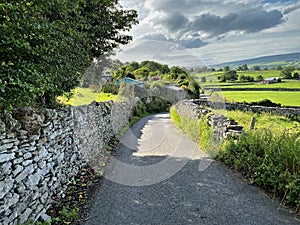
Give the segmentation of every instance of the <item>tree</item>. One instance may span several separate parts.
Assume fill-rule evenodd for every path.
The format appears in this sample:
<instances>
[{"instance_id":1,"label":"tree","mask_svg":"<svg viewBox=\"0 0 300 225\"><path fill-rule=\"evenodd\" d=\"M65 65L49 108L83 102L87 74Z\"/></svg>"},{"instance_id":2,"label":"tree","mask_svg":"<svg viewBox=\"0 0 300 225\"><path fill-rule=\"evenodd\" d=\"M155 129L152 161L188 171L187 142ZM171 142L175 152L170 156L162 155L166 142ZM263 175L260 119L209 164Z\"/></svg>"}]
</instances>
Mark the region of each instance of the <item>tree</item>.
<instances>
[{"instance_id":1,"label":"tree","mask_svg":"<svg viewBox=\"0 0 300 225\"><path fill-rule=\"evenodd\" d=\"M293 66L286 66L288 67L284 67L281 72L281 76L286 79L292 79L293 77L292 78L292 73L295 69L295 67Z\"/></svg>"},{"instance_id":2,"label":"tree","mask_svg":"<svg viewBox=\"0 0 300 225\"><path fill-rule=\"evenodd\" d=\"M150 72L148 68L141 67L143 68L140 68L134 71L134 75L136 79L141 80L147 80L149 73Z\"/></svg>"},{"instance_id":3,"label":"tree","mask_svg":"<svg viewBox=\"0 0 300 225\"><path fill-rule=\"evenodd\" d=\"M198 83L191 77L189 77L188 90L188 92L191 98L193 98L198 99L200 94L200 87Z\"/></svg>"},{"instance_id":4,"label":"tree","mask_svg":"<svg viewBox=\"0 0 300 225\"><path fill-rule=\"evenodd\" d=\"M240 81L245 82L253 82L254 80L254 78L250 76L241 75L239 78Z\"/></svg>"},{"instance_id":5,"label":"tree","mask_svg":"<svg viewBox=\"0 0 300 225\"><path fill-rule=\"evenodd\" d=\"M262 75L258 75L256 78L257 81L263 81L264 79Z\"/></svg>"},{"instance_id":6,"label":"tree","mask_svg":"<svg viewBox=\"0 0 300 225\"><path fill-rule=\"evenodd\" d=\"M42 0L20 0L18 1L8 1L0 4L0 19L1 23L0 30L1 35L0 74L0 109L6 109L14 106L37 105L50 107L55 106L57 96L69 91L78 85L83 74L92 63L94 58L98 58L101 62L98 66L110 55L112 50L122 44L126 44L133 38L125 34L137 21L137 13L133 10L125 10L119 5L117 0L95 0L91 1L73 0L54 0L50 1Z\"/></svg>"},{"instance_id":7,"label":"tree","mask_svg":"<svg viewBox=\"0 0 300 225\"><path fill-rule=\"evenodd\" d=\"M230 70L229 66L225 66L224 69L225 72Z\"/></svg>"},{"instance_id":8,"label":"tree","mask_svg":"<svg viewBox=\"0 0 300 225\"><path fill-rule=\"evenodd\" d=\"M221 81L219 82L226 82L228 80L234 81L238 79L238 75L236 71L234 70L228 70L230 71L226 71L219 77L217 78Z\"/></svg>"},{"instance_id":9,"label":"tree","mask_svg":"<svg viewBox=\"0 0 300 225\"><path fill-rule=\"evenodd\" d=\"M204 76L202 77L201 78L201 82L204 83L206 82L206 77Z\"/></svg>"},{"instance_id":10,"label":"tree","mask_svg":"<svg viewBox=\"0 0 300 225\"><path fill-rule=\"evenodd\" d=\"M187 76L187 72L181 68L176 66L172 66L174 67L171 67L170 72L172 79L174 79L174 80L178 78L178 76L182 74L186 76Z\"/></svg>"},{"instance_id":11,"label":"tree","mask_svg":"<svg viewBox=\"0 0 300 225\"><path fill-rule=\"evenodd\" d=\"M238 71L242 71L242 67L240 66L239 66L235 69Z\"/></svg>"},{"instance_id":12,"label":"tree","mask_svg":"<svg viewBox=\"0 0 300 225\"><path fill-rule=\"evenodd\" d=\"M166 74L170 72L170 70L168 66L169 65L164 64L162 67L162 72L161 70L162 74Z\"/></svg>"},{"instance_id":13,"label":"tree","mask_svg":"<svg viewBox=\"0 0 300 225\"><path fill-rule=\"evenodd\" d=\"M293 75L294 80L295 79L299 79L299 73L297 72L296 71Z\"/></svg>"},{"instance_id":14,"label":"tree","mask_svg":"<svg viewBox=\"0 0 300 225\"><path fill-rule=\"evenodd\" d=\"M245 71L249 70L247 64L242 65L242 69L241 67L242 71Z\"/></svg>"},{"instance_id":15,"label":"tree","mask_svg":"<svg viewBox=\"0 0 300 225\"><path fill-rule=\"evenodd\" d=\"M260 66L256 66L258 65L254 66L253 65L253 70L256 71L260 71L260 69L261 71Z\"/></svg>"},{"instance_id":16,"label":"tree","mask_svg":"<svg viewBox=\"0 0 300 225\"><path fill-rule=\"evenodd\" d=\"M130 63L130 65L133 69L134 70L138 69L139 67L139 63L135 61L134 61Z\"/></svg>"}]
</instances>

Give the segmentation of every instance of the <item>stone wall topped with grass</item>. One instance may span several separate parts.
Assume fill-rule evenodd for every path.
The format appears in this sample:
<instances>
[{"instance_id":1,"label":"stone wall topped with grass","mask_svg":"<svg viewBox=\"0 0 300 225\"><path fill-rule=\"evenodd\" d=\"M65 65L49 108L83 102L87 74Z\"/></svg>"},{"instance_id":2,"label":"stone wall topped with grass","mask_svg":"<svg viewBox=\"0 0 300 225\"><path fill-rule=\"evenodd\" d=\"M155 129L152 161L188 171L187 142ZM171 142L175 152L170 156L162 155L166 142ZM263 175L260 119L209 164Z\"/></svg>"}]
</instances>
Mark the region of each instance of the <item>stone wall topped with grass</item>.
<instances>
[{"instance_id":1,"label":"stone wall topped with grass","mask_svg":"<svg viewBox=\"0 0 300 225\"><path fill-rule=\"evenodd\" d=\"M235 138L242 134L243 130L243 126L239 126L237 122L222 115L216 115L211 112L205 105L198 104L193 100L185 100L177 103L175 106L176 111L179 115L182 120L185 118L189 118L196 121L200 120L205 121L212 131L212 138L216 139L216 141L220 141L230 136ZM202 131L199 130L200 134L198 135L201 136ZM186 126L183 123L182 126Z\"/></svg>"},{"instance_id":2,"label":"stone wall topped with grass","mask_svg":"<svg viewBox=\"0 0 300 225\"><path fill-rule=\"evenodd\" d=\"M238 110L246 112L248 112L247 111L255 113L268 113L281 116L284 116L288 118L295 119L299 119L300 117L300 108L298 107L288 107L290 108L284 107L275 107L257 106L253 106L245 104L237 103L217 102L205 101L198 99L192 100L195 104L209 107L215 109L237 110Z\"/></svg>"},{"instance_id":3,"label":"stone wall topped with grass","mask_svg":"<svg viewBox=\"0 0 300 225\"><path fill-rule=\"evenodd\" d=\"M107 158L108 154L106 148L110 141L126 124L129 118L131 111L133 102L117 103L112 104L99 103L86 106L65 108L60 110L39 110L31 108L24 108L16 109L13 113L2 116L0 122L0 224L9 225L22 224L30 220L34 221L46 212L51 205L51 196L62 196L67 186L67 185L82 167L88 163L103 163Z\"/></svg>"}]
</instances>

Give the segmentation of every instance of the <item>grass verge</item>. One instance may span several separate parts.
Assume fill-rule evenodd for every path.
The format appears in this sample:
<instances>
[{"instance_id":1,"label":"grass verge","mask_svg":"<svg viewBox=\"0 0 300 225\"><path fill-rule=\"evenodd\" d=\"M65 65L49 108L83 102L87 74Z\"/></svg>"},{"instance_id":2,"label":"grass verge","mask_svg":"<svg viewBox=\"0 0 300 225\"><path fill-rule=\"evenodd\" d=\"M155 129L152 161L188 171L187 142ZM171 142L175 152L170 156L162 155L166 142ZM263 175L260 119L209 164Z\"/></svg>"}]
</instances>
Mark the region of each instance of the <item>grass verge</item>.
<instances>
[{"instance_id":1,"label":"grass verge","mask_svg":"<svg viewBox=\"0 0 300 225\"><path fill-rule=\"evenodd\" d=\"M237 139L226 139L219 143L214 140L211 128L207 126L206 118L201 118L198 120L181 116L173 106L170 110L171 118L175 125L195 141L197 141L200 147L209 154L215 153L213 157L223 162L229 167L242 174L245 179L251 184L258 185L270 193L275 197L281 199L281 203L294 208L296 212L299 212L300 206L300 142L299 123L280 116L275 116L268 114L256 115L249 113L234 111L229 111L227 117L235 119L241 125L248 127L253 116L258 117L258 122L255 130L245 129L245 133Z\"/></svg>"}]
</instances>

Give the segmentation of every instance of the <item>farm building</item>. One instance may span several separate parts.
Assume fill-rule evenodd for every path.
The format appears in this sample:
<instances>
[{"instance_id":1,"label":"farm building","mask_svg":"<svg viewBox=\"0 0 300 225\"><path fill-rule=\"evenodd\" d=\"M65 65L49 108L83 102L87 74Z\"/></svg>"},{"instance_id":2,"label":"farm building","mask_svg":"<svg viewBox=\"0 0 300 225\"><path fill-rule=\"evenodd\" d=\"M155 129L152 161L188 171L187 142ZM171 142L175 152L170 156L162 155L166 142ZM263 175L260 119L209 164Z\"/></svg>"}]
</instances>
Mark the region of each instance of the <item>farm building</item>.
<instances>
[{"instance_id":1,"label":"farm building","mask_svg":"<svg viewBox=\"0 0 300 225\"><path fill-rule=\"evenodd\" d=\"M131 84L134 85L138 86L142 88L144 85L144 83L140 81L127 77L123 78L117 81L116 84L119 85L123 83Z\"/></svg>"},{"instance_id":2,"label":"farm building","mask_svg":"<svg viewBox=\"0 0 300 225\"><path fill-rule=\"evenodd\" d=\"M279 77L272 77L268 78L265 78L265 80L261 82L268 84L272 83L276 83L281 82L281 78Z\"/></svg>"}]
</instances>

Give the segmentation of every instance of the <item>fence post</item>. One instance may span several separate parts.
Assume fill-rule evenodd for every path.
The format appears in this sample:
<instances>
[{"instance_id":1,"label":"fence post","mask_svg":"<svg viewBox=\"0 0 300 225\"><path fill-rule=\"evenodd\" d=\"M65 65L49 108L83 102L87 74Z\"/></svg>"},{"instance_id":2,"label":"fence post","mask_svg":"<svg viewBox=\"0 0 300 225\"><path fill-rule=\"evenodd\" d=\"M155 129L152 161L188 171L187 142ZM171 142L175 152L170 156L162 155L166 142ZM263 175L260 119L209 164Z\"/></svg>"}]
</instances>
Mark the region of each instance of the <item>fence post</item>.
<instances>
[{"instance_id":1,"label":"fence post","mask_svg":"<svg viewBox=\"0 0 300 225\"><path fill-rule=\"evenodd\" d=\"M253 130L255 127L256 118L254 117L253 116L250 124L250 130Z\"/></svg>"}]
</instances>

